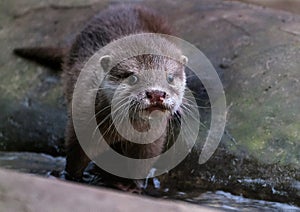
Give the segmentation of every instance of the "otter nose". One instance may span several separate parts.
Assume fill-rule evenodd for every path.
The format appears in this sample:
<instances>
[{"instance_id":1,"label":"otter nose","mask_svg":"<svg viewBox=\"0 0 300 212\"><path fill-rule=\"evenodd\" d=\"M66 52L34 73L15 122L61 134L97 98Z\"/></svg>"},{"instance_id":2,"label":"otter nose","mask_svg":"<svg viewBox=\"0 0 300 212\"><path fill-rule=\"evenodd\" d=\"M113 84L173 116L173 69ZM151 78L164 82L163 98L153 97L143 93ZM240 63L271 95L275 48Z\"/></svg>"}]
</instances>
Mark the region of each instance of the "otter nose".
<instances>
[{"instance_id":1,"label":"otter nose","mask_svg":"<svg viewBox=\"0 0 300 212\"><path fill-rule=\"evenodd\" d=\"M162 103L166 96L166 92L161 91L157 90L154 90L150 91L146 91L146 95L148 99L149 99L151 103L156 103L154 102L161 103Z\"/></svg>"}]
</instances>

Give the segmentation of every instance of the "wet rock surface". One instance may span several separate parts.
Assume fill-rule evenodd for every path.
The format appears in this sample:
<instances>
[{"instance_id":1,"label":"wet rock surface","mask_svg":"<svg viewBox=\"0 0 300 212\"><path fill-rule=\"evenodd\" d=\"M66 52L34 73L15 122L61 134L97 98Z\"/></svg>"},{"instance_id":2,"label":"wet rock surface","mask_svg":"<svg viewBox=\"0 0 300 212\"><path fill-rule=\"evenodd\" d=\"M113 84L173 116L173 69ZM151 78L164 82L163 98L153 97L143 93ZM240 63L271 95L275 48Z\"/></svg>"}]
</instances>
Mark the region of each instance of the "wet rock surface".
<instances>
[{"instance_id":1,"label":"wet rock surface","mask_svg":"<svg viewBox=\"0 0 300 212\"><path fill-rule=\"evenodd\" d=\"M260 210L283 211L290 210L295 211L300 210L298 207L290 205L286 203L280 203L269 201L258 200L246 198L239 194L235 195L231 193L214 189L222 189L222 186L217 187L209 186L210 185L218 184L218 175L214 178L209 178L207 173L203 172L205 175L202 182L197 182L199 186L205 182L208 186L206 188L194 186L188 183L195 175L192 173L190 178L186 178L186 184L181 180L179 184L172 185L170 182L163 185L158 185L156 189L151 189L151 185L160 183L157 178L149 179L147 191L148 195L155 197L159 199L180 200L203 206L207 210L233 210L233 211L245 209L250 210ZM0 167L10 169L32 174L49 177L53 179L61 174L64 168L65 162L64 158L60 157L54 157L44 154L17 152L0 152ZM18 174L2 170L1 171L3 179L0 179L0 186L10 187L10 191L14 190L18 192L17 197L14 191L14 197L5 192L1 195L8 197L2 205L2 210L4 205L11 209L26 201L26 207L37 207L37 201L29 196L24 197L24 189L22 185L26 184L29 178L35 181L40 179ZM115 194L102 188L103 186L111 188L101 178L101 176L97 175L91 170L86 170L84 179L84 183L95 186L102 186L97 188L104 195L110 196ZM52 191L58 193L57 189L53 187L50 188L47 186L53 184L48 180L40 184L35 184L31 187L37 194L39 190L45 190L49 192L46 196L51 196ZM45 199L40 203L45 209L50 210L53 206L47 206L47 200ZM67 208L71 206L61 201L57 202L58 207L63 207ZM113 208L115 204L111 202L104 207ZM87 188L84 192L90 196L89 186L84 186ZM180 209L182 203L178 202L174 208ZM10 176L9 181L5 180L6 173L8 172ZM19 198L19 201L15 201L12 205L9 200ZM86 200L81 203L88 207L87 201L91 200ZM107 203L100 202L101 209ZM77 186L68 185L75 191ZM68 198L77 198L75 194ZM131 202L131 194L127 200ZM258 183L263 180L256 179ZM248 180L249 183L254 184L249 179ZM222 176L222 180L227 177ZM65 187L62 183L60 186ZM97 200L97 205L100 200ZM30 205L28 202L32 202ZM122 211L126 209L124 207Z\"/></svg>"},{"instance_id":2,"label":"wet rock surface","mask_svg":"<svg viewBox=\"0 0 300 212\"><path fill-rule=\"evenodd\" d=\"M228 120L221 146L211 159L204 165L197 164L200 149L195 149L193 154L174 170L159 178L166 187L180 191L207 190L221 190L253 198L284 202L300 205L300 156L299 111L300 99L299 92L300 66L298 58L300 47L299 15L233 2L210 0L197 1L193 0L181 2L168 0L164 2L153 0L142 3L156 9L168 17L175 27L178 36L197 46L210 60L218 72L224 85L228 107ZM60 74L16 57L11 54L13 48L23 46L39 46L43 45L60 46L68 45L87 20L98 11L110 4L114 4L118 2L78 1L74 0L58 1L21 1L16 0L0 2L0 45L2 49L0 56L0 151L27 151L59 155L63 155L63 136L67 116L60 81ZM200 137L198 142L202 144L204 139Z\"/></svg>"},{"instance_id":3,"label":"wet rock surface","mask_svg":"<svg viewBox=\"0 0 300 212\"><path fill-rule=\"evenodd\" d=\"M35 174L43 176L50 176L52 171L58 172L62 172L64 170L65 162L65 158L63 157L54 157L49 155L37 153L23 152L0 152L0 167L6 169L17 170L21 172Z\"/></svg>"},{"instance_id":4,"label":"wet rock surface","mask_svg":"<svg viewBox=\"0 0 300 212\"><path fill-rule=\"evenodd\" d=\"M242 195L244 197L256 199L280 202L295 205L299 205L300 200L299 195L299 183L300 176L299 169L291 166L281 166L277 164L267 165L249 156L239 157L229 153L225 148L219 148L211 159L205 165L200 165L196 163L198 157L189 157L181 164L169 173L160 177L161 184L167 188L170 188L169 192L182 191L186 192L191 195L196 192L213 191L221 190L229 192L238 196Z\"/></svg>"},{"instance_id":5,"label":"wet rock surface","mask_svg":"<svg viewBox=\"0 0 300 212\"><path fill-rule=\"evenodd\" d=\"M34 176L16 173L9 171L0 170L0 190L1 198L0 200L1 210L6 211L93 211L97 210L106 211L123 211L125 212L140 211L142 207L144 211L155 211L159 210L166 211L188 211L195 212L200 210L211 211L218 211L212 208L193 205L184 203L146 198L142 198L138 196L130 195L123 193L114 192L107 189L97 189L86 186L62 182L57 180L48 180Z\"/></svg>"}]
</instances>

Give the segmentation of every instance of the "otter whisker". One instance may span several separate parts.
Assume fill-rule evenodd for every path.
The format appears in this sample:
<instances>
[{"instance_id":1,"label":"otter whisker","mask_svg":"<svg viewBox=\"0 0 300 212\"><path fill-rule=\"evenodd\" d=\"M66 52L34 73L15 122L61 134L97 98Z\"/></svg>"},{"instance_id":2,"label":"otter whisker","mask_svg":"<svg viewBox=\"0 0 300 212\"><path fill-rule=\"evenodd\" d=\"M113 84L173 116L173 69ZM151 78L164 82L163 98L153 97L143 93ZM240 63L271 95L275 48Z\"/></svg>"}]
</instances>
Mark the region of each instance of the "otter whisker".
<instances>
[{"instance_id":1,"label":"otter whisker","mask_svg":"<svg viewBox=\"0 0 300 212\"><path fill-rule=\"evenodd\" d=\"M89 123L101 113L104 112L104 111L109 109L110 107L111 106L107 106L105 107L93 115L88 122Z\"/></svg>"},{"instance_id":2,"label":"otter whisker","mask_svg":"<svg viewBox=\"0 0 300 212\"><path fill-rule=\"evenodd\" d=\"M191 103L192 104L198 104L196 103L192 100L188 98L183 97L183 104ZM211 109L211 107L207 106L208 107L202 106L197 105L197 108L206 109Z\"/></svg>"},{"instance_id":3,"label":"otter whisker","mask_svg":"<svg viewBox=\"0 0 300 212\"><path fill-rule=\"evenodd\" d=\"M202 120L196 119L197 118L193 116L189 116L189 118L191 118L195 121L200 124L200 126L204 127L205 128L209 128L202 122L200 121ZM183 108L183 112L186 111L187 111L187 114L196 114L194 113L193 112L193 111L189 109L189 108L184 105L181 105L182 110Z\"/></svg>"}]
</instances>

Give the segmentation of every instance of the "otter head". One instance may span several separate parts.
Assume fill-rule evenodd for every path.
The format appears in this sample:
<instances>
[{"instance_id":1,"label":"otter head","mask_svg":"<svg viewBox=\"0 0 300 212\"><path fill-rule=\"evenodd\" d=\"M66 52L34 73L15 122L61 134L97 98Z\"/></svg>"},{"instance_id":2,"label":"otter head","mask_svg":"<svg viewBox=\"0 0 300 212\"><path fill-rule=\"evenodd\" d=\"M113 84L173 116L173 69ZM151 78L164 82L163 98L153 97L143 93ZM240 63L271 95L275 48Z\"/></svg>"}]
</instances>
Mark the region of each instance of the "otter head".
<instances>
[{"instance_id":1,"label":"otter head","mask_svg":"<svg viewBox=\"0 0 300 212\"><path fill-rule=\"evenodd\" d=\"M187 58L183 55L176 60L168 57L148 54L149 55L140 55L124 60L116 65L115 67L110 67L112 63L113 58L108 55L101 57L100 62L103 69L107 71L103 86L103 91L105 95L111 102L114 97L119 106L118 108L123 111L127 111L133 114L138 114L141 112L149 114L157 110L169 114L174 114L179 110L183 99L186 82L185 70L184 66L187 62Z\"/></svg>"}]
</instances>

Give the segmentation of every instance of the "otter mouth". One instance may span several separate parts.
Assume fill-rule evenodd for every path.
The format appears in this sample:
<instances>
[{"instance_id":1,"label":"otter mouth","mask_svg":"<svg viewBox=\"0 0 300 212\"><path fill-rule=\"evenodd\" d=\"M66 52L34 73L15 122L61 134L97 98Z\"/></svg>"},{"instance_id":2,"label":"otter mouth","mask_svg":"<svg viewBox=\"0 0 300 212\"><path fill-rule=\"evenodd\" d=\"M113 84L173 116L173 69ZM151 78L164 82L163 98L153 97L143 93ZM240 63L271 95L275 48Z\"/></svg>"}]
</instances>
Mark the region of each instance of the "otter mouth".
<instances>
[{"instance_id":1,"label":"otter mouth","mask_svg":"<svg viewBox=\"0 0 300 212\"><path fill-rule=\"evenodd\" d=\"M155 116L163 113L164 114L171 113L171 110L173 110L165 105L157 103L153 104L144 105L141 107L137 107L138 103L137 105L136 102L132 102L129 113L132 120L137 120L141 121L142 120L147 121L155 117ZM157 114L152 113L156 111L158 112L162 112ZM153 115L150 115L151 114Z\"/></svg>"},{"instance_id":2,"label":"otter mouth","mask_svg":"<svg viewBox=\"0 0 300 212\"><path fill-rule=\"evenodd\" d=\"M156 105L151 105L145 108L144 110L151 113L152 112L156 110L164 112L168 110L169 109L165 106L160 104L154 104Z\"/></svg>"},{"instance_id":3,"label":"otter mouth","mask_svg":"<svg viewBox=\"0 0 300 212\"><path fill-rule=\"evenodd\" d=\"M154 105L150 105L137 112L134 116L135 118L132 120L137 120L139 121L138 124L145 123L149 124L149 121L152 120L161 120L168 114L169 108L168 108L165 106L160 104L156 104Z\"/></svg>"}]
</instances>

